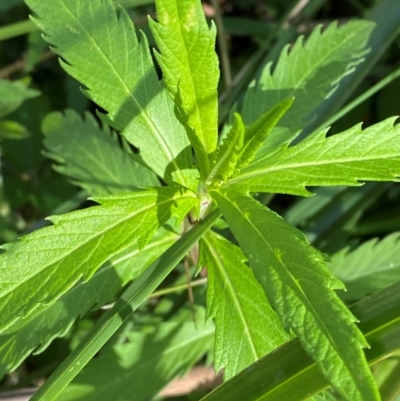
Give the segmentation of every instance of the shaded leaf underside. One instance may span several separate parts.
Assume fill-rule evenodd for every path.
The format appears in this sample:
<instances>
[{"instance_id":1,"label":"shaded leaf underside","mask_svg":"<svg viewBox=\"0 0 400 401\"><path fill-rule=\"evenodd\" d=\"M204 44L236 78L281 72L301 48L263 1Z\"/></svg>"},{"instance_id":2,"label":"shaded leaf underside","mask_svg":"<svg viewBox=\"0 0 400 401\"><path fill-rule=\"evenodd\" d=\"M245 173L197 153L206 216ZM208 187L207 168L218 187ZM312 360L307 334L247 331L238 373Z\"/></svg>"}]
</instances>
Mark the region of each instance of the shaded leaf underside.
<instances>
[{"instance_id":1,"label":"shaded leaf underside","mask_svg":"<svg viewBox=\"0 0 400 401\"><path fill-rule=\"evenodd\" d=\"M105 124L102 130L91 115L87 112L84 121L74 110L67 110L62 114L57 112L49 114L43 122L42 129L45 136L44 143L48 150L45 155L61 163L55 166L56 171L67 176L75 183L83 188L92 195L101 195L131 191L136 189L140 186L156 186L160 184L154 173L137 163L129 155L127 146L121 148L117 136L112 134Z\"/></svg>"}]
</instances>

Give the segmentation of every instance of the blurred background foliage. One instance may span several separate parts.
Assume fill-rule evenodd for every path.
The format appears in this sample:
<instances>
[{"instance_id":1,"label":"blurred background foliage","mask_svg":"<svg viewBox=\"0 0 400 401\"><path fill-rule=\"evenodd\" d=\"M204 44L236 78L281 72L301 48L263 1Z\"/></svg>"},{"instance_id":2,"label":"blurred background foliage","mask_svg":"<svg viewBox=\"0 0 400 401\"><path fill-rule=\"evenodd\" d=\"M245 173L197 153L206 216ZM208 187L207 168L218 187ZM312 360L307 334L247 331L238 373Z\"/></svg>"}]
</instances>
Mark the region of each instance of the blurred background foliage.
<instances>
[{"instance_id":1,"label":"blurred background foliage","mask_svg":"<svg viewBox=\"0 0 400 401\"><path fill-rule=\"evenodd\" d=\"M366 127L391 116L400 114L400 2L384 0L212 0L202 2L207 17L216 21L219 31L217 50L220 56L222 74L220 84L220 116L221 130L235 104L241 101L246 88L266 63L276 61L284 45L292 42L300 35L308 35L317 24L326 25L333 21L343 23L353 18L368 18L380 22L370 43L372 49L363 66L350 75L323 107L318 119L304 135L327 122L332 126L330 133L340 132L360 122ZM0 138L1 144L0 243L16 240L20 236L46 224L44 218L49 215L63 213L90 205L87 193L54 170L53 161L45 156L41 123L49 112L72 109L82 115L87 110L95 116L95 106L81 94L79 85L61 69L57 59L28 18L30 12L21 0L0 0ZM391 241L391 251L395 256L376 273L376 264L355 280L346 276L346 267L334 272L354 287L354 291L343 297L350 302L399 280L400 264L398 235L393 233L400 230L400 188L398 184L370 183L358 188L332 188L318 189L315 198L303 199L280 195L275 196L263 195L258 198L304 231L314 245L338 260L364 242L374 239ZM56 340L41 354L29 357L17 371L4 377L0 385L2 390L12 388L36 385L51 372L92 326L102 311L93 311L73 325L65 337ZM177 311L188 307L187 293L182 291L167 295L156 302L147 302L135 317L135 324L145 326L170 319ZM117 3L126 7L136 27L147 34L151 46L155 46L147 22L147 15L154 16L154 6L150 0L121 0ZM398 359L376 367L377 377L380 384L392 392L391 400L399 400L400 380L389 386L400 365ZM332 123L329 119L339 110L355 98L363 101ZM181 265L165 285L176 285L186 283ZM205 288L200 284L194 291L194 303L204 304ZM190 394L169 399L192 401L200 399L205 389ZM369 96L371 88L376 92Z\"/></svg>"}]
</instances>

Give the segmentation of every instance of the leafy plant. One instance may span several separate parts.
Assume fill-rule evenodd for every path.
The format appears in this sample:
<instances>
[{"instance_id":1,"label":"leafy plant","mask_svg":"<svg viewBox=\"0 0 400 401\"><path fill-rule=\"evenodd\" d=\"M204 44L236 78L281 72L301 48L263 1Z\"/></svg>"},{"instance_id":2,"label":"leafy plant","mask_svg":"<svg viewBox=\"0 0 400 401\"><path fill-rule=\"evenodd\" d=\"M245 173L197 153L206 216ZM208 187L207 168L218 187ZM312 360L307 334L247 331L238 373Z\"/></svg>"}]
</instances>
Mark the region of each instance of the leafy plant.
<instances>
[{"instance_id":1,"label":"leafy plant","mask_svg":"<svg viewBox=\"0 0 400 401\"><path fill-rule=\"evenodd\" d=\"M400 174L400 128L391 117L362 130L360 124L329 137L327 129L319 129L298 143L296 138L316 120L318 108L337 88L341 80L353 72L367 54L367 45L374 23L363 20L315 28L307 40L301 38L283 50L275 67L267 62L258 78L250 84L241 103L235 105L219 139L218 106L219 61L215 50L216 26L207 22L199 0L156 0L157 19L148 23L157 45L154 63L145 33L138 34L125 9L115 10L112 0L25 0L35 15L34 19L66 72L83 85L82 92L102 109L96 112L102 126L88 113L83 120L74 110L48 114L42 125L47 156L57 163L55 169L85 190L98 205L48 218L52 224L24 236L17 242L3 245L5 253L0 256L1 366L3 374L16 368L32 350L45 348L55 337L64 335L76 319L94 307L118 299L39 390L31 400L78 399L126 400L133 388L128 377L140 373L157 376L155 388L137 393L138 399L151 399L173 375L184 372L211 349L212 323L203 323L204 309L195 307L199 328L190 323L188 311L169 322L155 322L156 334L146 333L146 324L139 324L142 331L125 335L126 343L105 345L112 335L132 323L132 315L179 263L208 268L207 317L215 319L214 368L225 369L225 379L231 379L269 353L271 361L280 346L308 354L307 362L323 384L327 383L346 401L379 401L380 395L364 352L371 331L359 329L355 315L335 292L346 288L333 272L347 284L352 282L351 275L342 273L340 258L358 260L365 249L333 256L333 269L328 269L329 258L310 244L305 235L267 206L261 193L312 196L312 186L360 186L365 181L397 181ZM395 276L372 288L357 275L357 292L350 292L357 299L396 281ZM368 243L363 247L398 247L396 235L378 244ZM69 384L102 347L106 349L76 380ZM164 357L158 371L153 363L159 353ZM99 390L103 373L111 382ZM323 385L311 388L315 393L325 389ZM135 385L142 385L142 376L138 375ZM391 323L400 317L393 312ZM308 391L297 399L313 395ZM162 78L158 76L157 65L161 68Z\"/></svg>"}]
</instances>

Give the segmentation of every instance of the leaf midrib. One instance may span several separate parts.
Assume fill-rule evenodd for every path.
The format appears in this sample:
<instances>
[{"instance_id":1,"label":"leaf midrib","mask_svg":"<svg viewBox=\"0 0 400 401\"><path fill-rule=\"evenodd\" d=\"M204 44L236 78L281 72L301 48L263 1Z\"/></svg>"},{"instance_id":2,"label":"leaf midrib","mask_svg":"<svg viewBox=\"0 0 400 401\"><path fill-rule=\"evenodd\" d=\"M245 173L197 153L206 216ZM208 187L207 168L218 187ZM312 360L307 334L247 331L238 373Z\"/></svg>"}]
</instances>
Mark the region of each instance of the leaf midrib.
<instances>
[{"instance_id":1,"label":"leaf midrib","mask_svg":"<svg viewBox=\"0 0 400 401\"><path fill-rule=\"evenodd\" d=\"M275 253L268 242L264 238L261 232L254 225L250 219L247 219L245 215L241 212L240 208L224 196L224 197L243 217L247 221L256 233L271 251L275 259L286 271L290 278L301 293L309 306L310 309L314 311L313 316L317 318L321 325L324 329L324 332L331 341L329 342L331 346L335 349L336 353L339 357L346 369L353 378L357 379L357 372L353 372L352 369L347 366L347 363L344 363L345 359L342 358L342 354L338 352L338 349L336 343L332 338L330 333L321 319L318 313L316 313L314 308L310 302L308 298L293 276L284 263L279 260L276 256ZM353 383L354 384L359 383L355 379ZM354 386L358 389L358 385ZM222 196L224 195L219 192Z\"/></svg>"},{"instance_id":2,"label":"leaf midrib","mask_svg":"<svg viewBox=\"0 0 400 401\"><path fill-rule=\"evenodd\" d=\"M113 64L101 49L102 49L90 34L86 28L79 19L73 12L65 3L63 0L61 0L61 4L78 24L87 35L88 39L96 46L93 48L97 49L102 58L104 59L120 82L122 87L125 92L134 102L142 114L147 124L151 130L161 146L165 153L168 157L170 162L174 165L176 171L180 178L182 183L184 183L188 186L186 181L176 161L168 144L164 139L162 134L157 127L153 122L149 116L145 109L142 108L140 104L136 98L125 83L123 79L119 73L115 68ZM121 22L117 18L117 24ZM137 46L140 46L139 41Z\"/></svg>"},{"instance_id":3,"label":"leaf midrib","mask_svg":"<svg viewBox=\"0 0 400 401\"><path fill-rule=\"evenodd\" d=\"M259 359L262 355L258 355L253 339L251 335L250 327L245 316L241 303L235 291L234 292L234 287L229 275L226 270L222 261L217 251L209 241L207 238L207 234L203 238L210 252L214 257L214 259L219 267L225 278L228 285L229 291L233 299L241 321L245 329L245 333L253 355L255 361Z\"/></svg>"},{"instance_id":4,"label":"leaf midrib","mask_svg":"<svg viewBox=\"0 0 400 401\"><path fill-rule=\"evenodd\" d=\"M52 267L56 264L63 261L66 258L70 256L74 253L79 249L85 247L87 244L101 236L106 235L109 231L133 218L137 217L140 214L149 210L155 206L159 206L165 203L171 202L178 197L181 199L184 198L196 198L188 193L184 195L179 194L167 199L167 200L159 202L149 205L147 205L139 211L135 211L135 214L128 213L128 216L116 222L112 225L90 237L90 238L82 242L80 242L79 246L73 248L61 257L55 260L50 264L39 270L32 275L31 275L24 280L18 281L17 286L12 287L1 295L0 298L2 298L6 296L16 288L20 287L23 284L30 281L40 274L44 271ZM80 277L84 276L82 274ZM123 249L119 250L122 251Z\"/></svg>"},{"instance_id":5,"label":"leaf midrib","mask_svg":"<svg viewBox=\"0 0 400 401\"><path fill-rule=\"evenodd\" d=\"M192 67L189 70L189 83L194 100L195 110L196 117L198 122L201 129L201 133L196 129L196 133L198 133L201 138L203 148L202 150L206 158L205 163L207 166L207 170L209 167L209 163L204 130L203 123L203 119L200 110L200 106L198 100L196 89L194 82L193 74L191 73ZM186 46L185 36L183 32L182 25L184 24L180 23L178 25L179 29L178 30L181 38L181 42L183 45L183 49L186 57L191 67L191 57L189 57L189 52ZM173 3L177 17L181 23L182 20L176 0ZM179 57L176 57L183 66L184 67L188 67L182 63Z\"/></svg>"},{"instance_id":6,"label":"leaf midrib","mask_svg":"<svg viewBox=\"0 0 400 401\"><path fill-rule=\"evenodd\" d=\"M314 167L326 165L339 165L349 163L353 163L368 162L381 159L388 160L393 159L400 158L399 156L389 156L382 155L378 156L361 158L330 159L321 161L319 162L315 161L309 162L305 161L301 161L296 163L278 165L277 167L265 168L264 169L260 168L255 170L252 168L250 172L246 173L246 171L233 178L226 183L226 186L228 186L246 179L254 177L261 175L267 175L271 173L288 170L299 169L310 167ZM257 164L261 164L261 162L257 162ZM353 178L351 177L345 177L348 178Z\"/></svg>"},{"instance_id":7,"label":"leaf midrib","mask_svg":"<svg viewBox=\"0 0 400 401\"><path fill-rule=\"evenodd\" d=\"M228 146L228 147L226 151L223 155L219 157L217 162L214 167L213 167L206 180L206 185L211 185L212 181L217 173L218 173L221 166L222 166L229 156L231 156L231 160L234 153L235 152L233 152L237 144L237 142L240 136L239 134L235 134L232 141ZM217 158L219 155L217 151L216 156ZM226 140L230 139L227 136ZM220 145L223 146L223 143Z\"/></svg>"}]
</instances>

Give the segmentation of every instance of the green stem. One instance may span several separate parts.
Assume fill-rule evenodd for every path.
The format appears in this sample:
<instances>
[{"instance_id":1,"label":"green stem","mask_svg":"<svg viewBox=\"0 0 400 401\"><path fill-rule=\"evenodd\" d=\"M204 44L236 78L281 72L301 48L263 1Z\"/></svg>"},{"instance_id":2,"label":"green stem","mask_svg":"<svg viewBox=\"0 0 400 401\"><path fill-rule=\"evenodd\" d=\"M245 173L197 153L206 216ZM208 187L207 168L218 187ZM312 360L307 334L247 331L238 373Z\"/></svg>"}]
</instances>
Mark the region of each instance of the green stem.
<instances>
[{"instance_id":1,"label":"green stem","mask_svg":"<svg viewBox=\"0 0 400 401\"><path fill-rule=\"evenodd\" d=\"M188 289L188 284L186 283L184 284L178 285L159 290L152 293L149 297L150 298L154 298L162 296L168 294L176 292L183 291ZM203 285L207 283L207 278L202 278L204 279L201 279L190 282L190 287L195 287Z\"/></svg>"},{"instance_id":2,"label":"green stem","mask_svg":"<svg viewBox=\"0 0 400 401\"><path fill-rule=\"evenodd\" d=\"M25 20L25 21L14 23L0 28L0 41L2 41L15 37L27 34L37 30L37 28L31 20Z\"/></svg>"},{"instance_id":3,"label":"green stem","mask_svg":"<svg viewBox=\"0 0 400 401\"><path fill-rule=\"evenodd\" d=\"M226 35L223 23L218 0L211 0L211 4L212 4L215 11L215 21L217 28L217 35L218 45L220 52L220 57L222 69L223 76L225 83L225 90L228 94L232 87L232 78L230 62L228 48L227 44Z\"/></svg>"},{"instance_id":4,"label":"green stem","mask_svg":"<svg viewBox=\"0 0 400 401\"><path fill-rule=\"evenodd\" d=\"M203 279L196 280L189 283L182 284L165 288L154 292L148 296L148 299L157 298L161 296L177 292L187 290L190 286L191 288L203 285L207 283L207 278L203 278ZM113 304L109 304L111 305L106 305L101 308L101 309L106 310L113 308Z\"/></svg>"},{"instance_id":5,"label":"green stem","mask_svg":"<svg viewBox=\"0 0 400 401\"><path fill-rule=\"evenodd\" d=\"M380 81L368 90L348 104L333 116L317 128L315 131L319 131L331 125L356 107L363 102L372 96L386 86L399 77L400 77L400 68L399 68Z\"/></svg>"},{"instance_id":6,"label":"green stem","mask_svg":"<svg viewBox=\"0 0 400 401\"><path fill-rule=\"evenodd\" d=\"M132 283L115 304L113 308L107 312L103 316L82 343L66 358L38 391L32 396L31 401L53 401L104 345L123 323L159 285L192 247L220 216L219 210L214 210L203 220L195 226L166 251L159 259L136 280Z\"/></svg>"},{"instance_id":7,"label":"green stem","mask_svg":"<svg viewBox=\"0 0 400 401\"><path fill-rule=\"evenodd\" d=\"M114 0L115 5L117 6L121 6L125 8L127 8L145 5L151 4L155 2L155 0Z\"/></svg>"}]
</instances>

